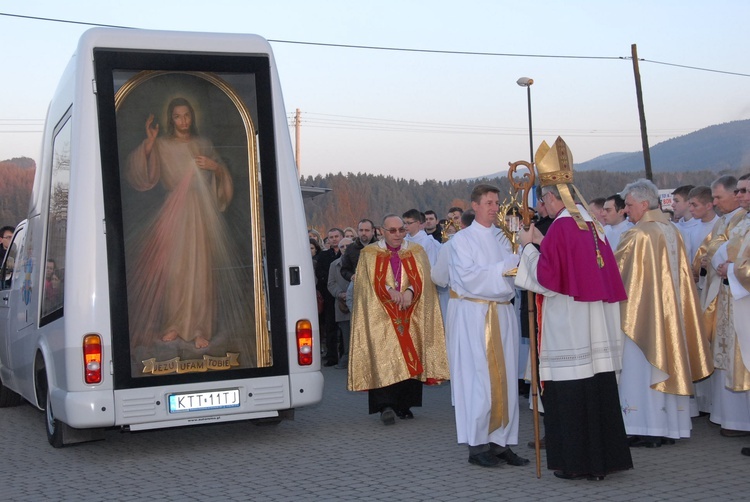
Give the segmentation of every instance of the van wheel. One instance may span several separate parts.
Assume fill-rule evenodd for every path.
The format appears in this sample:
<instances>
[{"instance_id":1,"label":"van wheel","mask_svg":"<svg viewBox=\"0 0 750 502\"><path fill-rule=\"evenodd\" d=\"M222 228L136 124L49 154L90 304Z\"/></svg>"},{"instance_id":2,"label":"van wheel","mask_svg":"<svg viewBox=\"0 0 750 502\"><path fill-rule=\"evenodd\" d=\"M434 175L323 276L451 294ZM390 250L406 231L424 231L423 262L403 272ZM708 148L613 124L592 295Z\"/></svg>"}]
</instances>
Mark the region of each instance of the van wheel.
<instances>
[{"instance_id":1,"label":"van wheel","mask_svg":"<svg viewBox=\"0 0 750 502\"><path fill-rule=\"evenodd\" d=\"M17 406L21 403L21 396L7 387L0 381L0 408L12 407Z\"/></svg>"},{"instance_id":2,"label":"van wheel","mask_svg":"<svg viewBox=\"0 0 750 502\"><path fill-rule=\"evenodd\" d=\"M46 429L48 442L55 448L59 448L63 447L63 429L65 425L53 416L54 414L52 408L49 389L46 396L45 411L46 409Z\"/></svg>"}]
</instances>

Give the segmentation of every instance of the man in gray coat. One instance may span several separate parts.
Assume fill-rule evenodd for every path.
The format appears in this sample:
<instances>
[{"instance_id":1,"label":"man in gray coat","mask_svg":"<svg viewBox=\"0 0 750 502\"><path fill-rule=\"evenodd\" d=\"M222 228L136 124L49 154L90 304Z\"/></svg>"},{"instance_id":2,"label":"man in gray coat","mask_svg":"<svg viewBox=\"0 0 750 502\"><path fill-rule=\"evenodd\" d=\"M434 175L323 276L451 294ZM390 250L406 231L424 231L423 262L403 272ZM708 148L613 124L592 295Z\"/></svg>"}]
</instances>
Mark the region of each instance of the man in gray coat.
<instances>
[{"instance_id":1,"label":"man in gray coat","mask_svg":"<svg viewBox=\"0 0 750 502\"><path fill-rule=\"evenodd\" d=\"M341 335L342 341L342 355L338 358L338 362L335 367L338 369L346 369L348 366L348 362L350 331L350 311L346 304L346 294L349 283L341 274L342 259L347 248L352 244L352 240L348 238L344 238L339 243L339 249L341 253L341 257L333 261L330 266L327 286L329 291L334 298L335 302L335 320Z\"/></svg>"}]
</instances>

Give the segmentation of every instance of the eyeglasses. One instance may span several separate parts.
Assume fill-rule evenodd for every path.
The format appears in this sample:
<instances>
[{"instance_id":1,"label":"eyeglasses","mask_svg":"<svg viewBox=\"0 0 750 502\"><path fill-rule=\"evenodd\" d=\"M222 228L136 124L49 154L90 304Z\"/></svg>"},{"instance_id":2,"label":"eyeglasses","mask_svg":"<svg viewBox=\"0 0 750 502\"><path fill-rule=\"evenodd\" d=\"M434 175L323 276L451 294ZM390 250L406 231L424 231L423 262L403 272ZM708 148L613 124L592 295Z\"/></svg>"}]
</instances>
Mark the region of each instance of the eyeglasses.
<instances>
[{"instance_id":1,"label":"eyeglasses","mask_svg":"<svg viewBox=\"0 0 750 502\"><path fill-rule=\"evenodd\" d=\"M402 227L398 228L384 228L385 231L393 235L396 234L404 234L408 231L405 227Z\"/></svg>"},{"instance_id":2,"label":"eyeglasses","mask_svg":"<svg viewBox=\"0 0 750 502\"><path fill-rule=\"evenodd\" d=\"M410 221L406 221L406 220L404 221L405 225L411 225L419 222L415 220Z\"/></svg>"},{"instance_id":3,"label":"eyeglasses","mask_svg":"<svg viewBox=\"0 0 750 502\"><path fill-rule=\"evenodd\" d=\"M10 235L3 236L2 239L10 239L12 238L12 234L8 234Z\"/></svg>"},{"instance_id":4,"label":"eyeglasses","mask_svg":"<svg viewBox=\"0 0 750 502\"><path fill-rule=\"evenodd\" d=\"M744 188L739 188L734 190L734 194L736 195L741 194L739 193L746 194L747 192L747 188L743 187Z\"/></svg>"}]
</instances>

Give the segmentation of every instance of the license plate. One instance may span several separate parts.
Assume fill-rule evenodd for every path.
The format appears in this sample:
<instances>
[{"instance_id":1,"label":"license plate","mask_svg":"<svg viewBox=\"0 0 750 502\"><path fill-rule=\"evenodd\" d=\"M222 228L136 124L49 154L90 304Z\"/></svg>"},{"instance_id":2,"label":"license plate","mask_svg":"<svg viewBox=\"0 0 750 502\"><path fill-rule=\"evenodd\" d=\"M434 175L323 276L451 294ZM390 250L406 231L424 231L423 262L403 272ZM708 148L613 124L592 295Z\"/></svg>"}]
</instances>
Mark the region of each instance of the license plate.
<instances>
[{"instance_id":1,"label":"license plate","mask_svg":"<svg viewBox=\"0 0 750 502\"><path fill-rule=\"evenodd\" d=\"M191 393L171 394L168 397L168 412L173 413L217 409L240 407L240 398L239 389L226 389Z\"/></svg>"}]
</instances>

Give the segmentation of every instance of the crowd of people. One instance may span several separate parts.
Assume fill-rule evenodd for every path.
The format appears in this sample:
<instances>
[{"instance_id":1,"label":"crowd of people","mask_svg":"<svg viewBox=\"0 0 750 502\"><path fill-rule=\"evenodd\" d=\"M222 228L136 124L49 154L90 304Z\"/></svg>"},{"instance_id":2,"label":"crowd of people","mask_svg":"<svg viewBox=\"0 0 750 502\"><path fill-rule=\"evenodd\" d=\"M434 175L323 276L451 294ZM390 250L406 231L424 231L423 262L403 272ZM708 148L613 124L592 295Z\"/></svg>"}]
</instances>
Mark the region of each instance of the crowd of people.
<instances>
[{"instance_id":1,"label":"crowd of people","mask_svg":"<svg viewBox=\"0 0 750 502\"><path fill-rule=\"evenodd\" d=\"M535 156L538 180L535 222L518 232L516 244L498 226L499 188L483 183L470 193L470 211L451 206L440 223L435 212L411 209L400 214L388 214L378 225L366 218L358 223L354 239L338 228L329 229L324 243L315 231L309 232L320 301L321 337L325 344L325 365L348 370L348 390L369 392L369 414L379 414L384 425L415 417L412 409L422 405L422 386L450 381L458 443L467 445L469 463L483 467L529 464L510 447L518 444L519 379L531 380L530 357L538 363L538 405L543 414L545 433L539 445L546 450L548 466L558 478L601 480L611 473L633 468L630 447L658 448L690 437L693 419L706 414L725 437L750 436L750 289L750 175L718 177L705 186L681 186L673 191L671 212L663 210L659 189L645 178L626 185L619 193L586 202L573 184L572 153L560 137L551 147L544 142ZM523 336L535 336L538 351L530 355L521 350ZM536 323L520 312L535 311Z\"/></svg>"}]
</instances>

